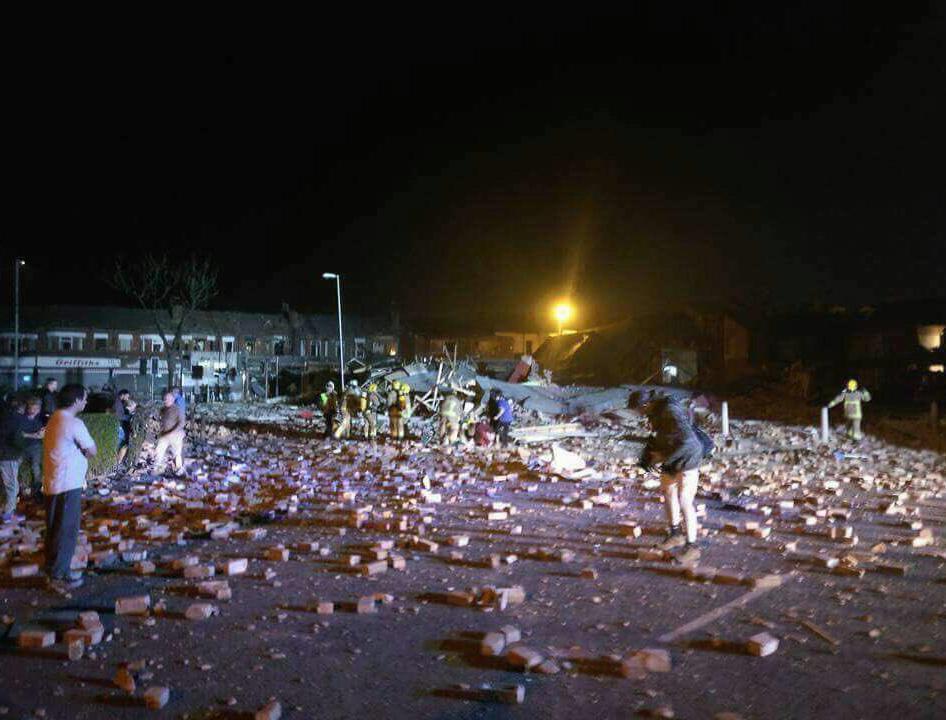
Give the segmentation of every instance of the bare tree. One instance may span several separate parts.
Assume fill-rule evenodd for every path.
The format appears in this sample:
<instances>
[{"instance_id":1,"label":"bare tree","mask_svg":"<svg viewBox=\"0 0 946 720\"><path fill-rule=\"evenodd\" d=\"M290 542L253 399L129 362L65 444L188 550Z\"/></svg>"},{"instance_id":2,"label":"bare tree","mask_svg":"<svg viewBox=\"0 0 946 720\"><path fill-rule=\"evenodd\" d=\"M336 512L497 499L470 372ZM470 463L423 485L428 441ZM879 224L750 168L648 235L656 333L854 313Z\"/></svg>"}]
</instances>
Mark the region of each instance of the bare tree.
<instances>
[{"instance_id":1,"label":"bare tree","mask_svg":"<svg viewBox=\"0 0 946 720\"><path fill-rule=\"evenodd\" d=\"M209 259L203 259L193 256L187 261L179 264L165 256L157 257L149 255L134 263L128 263L120 258L116 261L113 276L106 279L110 285L130 298L151 314L157 333L161 337L168 368L168 385L173 385L177 372L183 361L183 335L194 311L205 308L217 293L217 272Z\"/></svg>"}]
</instances>

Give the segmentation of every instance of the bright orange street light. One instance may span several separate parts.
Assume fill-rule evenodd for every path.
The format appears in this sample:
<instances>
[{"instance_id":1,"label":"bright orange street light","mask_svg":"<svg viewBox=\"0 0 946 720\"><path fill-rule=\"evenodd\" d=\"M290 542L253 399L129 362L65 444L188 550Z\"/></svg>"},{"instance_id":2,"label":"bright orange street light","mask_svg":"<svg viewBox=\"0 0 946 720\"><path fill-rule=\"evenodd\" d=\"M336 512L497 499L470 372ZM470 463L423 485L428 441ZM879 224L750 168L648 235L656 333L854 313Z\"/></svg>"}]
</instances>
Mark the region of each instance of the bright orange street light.
<instances>
[{"instance_id":1,"label":"bright orange street light","mask_svg":"<svg viewBox=\"0 0 946 720\"><path fill-rule=\"evenodd\" d=\"M571 319L574 314L574 308L568 301L563 301L556 304L553 308L553 314L558 323L558 334L562 336L564 323Z\"/></svg>"}]
</instances>

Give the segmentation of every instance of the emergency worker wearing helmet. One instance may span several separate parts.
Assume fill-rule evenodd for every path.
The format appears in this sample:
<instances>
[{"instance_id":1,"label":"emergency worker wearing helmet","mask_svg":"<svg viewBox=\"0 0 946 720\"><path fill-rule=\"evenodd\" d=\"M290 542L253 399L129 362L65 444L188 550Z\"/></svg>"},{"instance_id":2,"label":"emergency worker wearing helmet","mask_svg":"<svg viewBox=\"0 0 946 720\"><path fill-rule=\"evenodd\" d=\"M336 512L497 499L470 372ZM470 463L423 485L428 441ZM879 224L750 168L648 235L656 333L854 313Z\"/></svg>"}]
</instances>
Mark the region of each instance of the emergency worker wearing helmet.
<instances>
[{"instance_id":1,"label":"emergency worker wearing helmet","mask_svg":"<svg viewBox=\"0 0 946 720\"><path fill-rule=\"evenodd\" d=\"M847 387L826 406L830 409L842 403L847 426L847 436L855 441L864 438L861 429L861 424L863 417L862 403L871 401L871 395L865 388L859 388L856 379L852 379L847 382Z\"/></svg>"}]
</instances>

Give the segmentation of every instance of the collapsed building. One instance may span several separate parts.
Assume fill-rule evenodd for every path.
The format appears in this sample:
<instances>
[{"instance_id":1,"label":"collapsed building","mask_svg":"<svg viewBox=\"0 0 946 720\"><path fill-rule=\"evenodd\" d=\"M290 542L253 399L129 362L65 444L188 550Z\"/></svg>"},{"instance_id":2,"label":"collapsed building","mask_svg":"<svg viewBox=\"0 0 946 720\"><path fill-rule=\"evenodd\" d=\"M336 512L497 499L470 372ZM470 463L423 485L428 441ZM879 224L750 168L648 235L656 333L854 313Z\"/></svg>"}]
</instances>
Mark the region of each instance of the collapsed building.
<instances>
[{"instance_id":1,"label":"collapsed building","mask_svg":"<svg viewBox=\"0 0 946 720\"><path fill-rule=\"evenodd\" d=\"M750 333L746 323L736 319L731 312L689 312L634 315L617 322L583 331L552 336L536 351L536 360L544 367L550 369L559 382L595 385L613 385L623 383L643 384L657 382L674 385L692 385L709 377L725 377L744 372L749 366Z\"/></svg>"}]
</instances>

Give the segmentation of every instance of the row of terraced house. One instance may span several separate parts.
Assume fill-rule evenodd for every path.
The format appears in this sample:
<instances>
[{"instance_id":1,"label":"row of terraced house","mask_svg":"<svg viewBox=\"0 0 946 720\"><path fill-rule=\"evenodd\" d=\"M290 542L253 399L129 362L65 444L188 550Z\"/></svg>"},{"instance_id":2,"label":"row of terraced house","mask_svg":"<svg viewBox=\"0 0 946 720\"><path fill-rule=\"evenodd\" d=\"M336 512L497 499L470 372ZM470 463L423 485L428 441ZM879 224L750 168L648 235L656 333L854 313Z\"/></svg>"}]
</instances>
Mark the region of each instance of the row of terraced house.
<instances>
[{"instance_id":1,"label":"row of terraced house","mask_svg":"<svg viewBox=\"0 0 946 720\"><path fill-rule=\"evenodd\" d=\"M19 388L38 387L49 377L61 382L80 382L91 388L127 387L141 394L167 385L166 345L152 313L144 309L92 306L28 306L20 309L18 362L14 363L14 314L4 309L0 332L0 387L11 388L15 374ZM338 316L302 314L286 309L279 313L216 311L197 311L190 313L182 331L181 346L182 361L178 380L188 392L201 395L224 388L228 398L239 399L251 385L281 368L316 370L339 367ZM343 326L345 361L370 363L398 354L398 318L345 316Z\"/></svg>"}]
</instances>

